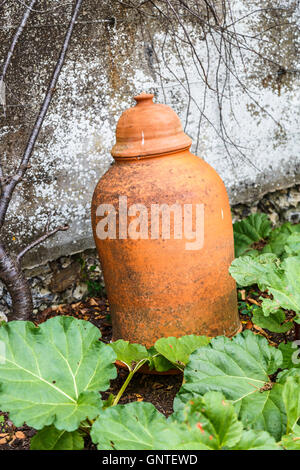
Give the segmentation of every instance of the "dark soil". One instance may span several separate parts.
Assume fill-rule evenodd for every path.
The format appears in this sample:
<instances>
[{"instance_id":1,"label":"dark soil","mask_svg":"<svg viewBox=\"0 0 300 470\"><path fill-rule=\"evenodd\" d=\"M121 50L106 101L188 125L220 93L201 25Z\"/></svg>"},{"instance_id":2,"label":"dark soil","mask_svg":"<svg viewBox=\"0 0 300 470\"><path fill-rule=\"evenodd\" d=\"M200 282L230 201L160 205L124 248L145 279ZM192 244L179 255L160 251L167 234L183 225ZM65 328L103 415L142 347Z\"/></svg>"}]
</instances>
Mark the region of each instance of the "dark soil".
<instances>
[{"instance_id":1,"label":"dark soil","mask_svg":"<svg viewBox=\"0 0 300 470\"><path fill-rule=\"evenodd\" d=\"M173 401L182 383L182 374L174 375L161 375L137 373L133 378L120 401L120 405L135 401L141 401L150 402L162 413L168 417L173 411ZM112 332L108 303L105 298L90 298L74 304L60 306L53 308L49 308L38 314L34 319L35 324L41 323L52 317L59 315L73 316L77 318L89 321L100 329L102 336L102 341L107 343L111 340ZM28 450L30 446L30 438L35 434L35 430L25 425L17 429L10 420L7 414L0 412L0 450ZM252 323L250 316L240 314L243 329L251 329L254 333L262 335L268 339L269 343L275 346L282 342L291 341L295 340L295 330L293 329L285 334L280 334L272 333L267 330L263 330ZM116 394L119 390L127 377L127 371L119 368L118 377L112 381L110 389L102 394L103 400L106 400L110 394ZM250 305L256 302L258 297L264 293L249 289L248 291L241 291L245 301ZM95 448L89 439L87 439L85 448L91 450ZM294 316L293 312L288 312L287 316L288 320Z\"/></svg>"}]
</instances>

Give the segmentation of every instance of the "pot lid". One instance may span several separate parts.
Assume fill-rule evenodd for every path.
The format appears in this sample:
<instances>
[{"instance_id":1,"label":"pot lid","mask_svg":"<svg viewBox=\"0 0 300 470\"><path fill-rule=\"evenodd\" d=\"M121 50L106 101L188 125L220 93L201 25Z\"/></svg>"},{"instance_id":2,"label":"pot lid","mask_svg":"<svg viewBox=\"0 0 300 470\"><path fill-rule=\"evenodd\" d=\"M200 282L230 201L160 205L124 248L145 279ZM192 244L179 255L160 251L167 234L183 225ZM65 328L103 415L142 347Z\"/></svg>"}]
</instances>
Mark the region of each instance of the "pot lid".
<instances>
[{"instance_id":1,"label":"pot lid","mask_svg":"<svg viewBox=\"0 0 300 470\"><path fill-rule=\"evenodd\" d=\"M180 120L176 113L167 105L153 103L153 94L142 93L134 98L136 102L135 106L123 112L118 122L116 130L116 142L111 153L113 157L118 158L144 157L149 156L167 153L189 148L192 143L191 139L184 133Z\"/></svg>"}]
</instances>

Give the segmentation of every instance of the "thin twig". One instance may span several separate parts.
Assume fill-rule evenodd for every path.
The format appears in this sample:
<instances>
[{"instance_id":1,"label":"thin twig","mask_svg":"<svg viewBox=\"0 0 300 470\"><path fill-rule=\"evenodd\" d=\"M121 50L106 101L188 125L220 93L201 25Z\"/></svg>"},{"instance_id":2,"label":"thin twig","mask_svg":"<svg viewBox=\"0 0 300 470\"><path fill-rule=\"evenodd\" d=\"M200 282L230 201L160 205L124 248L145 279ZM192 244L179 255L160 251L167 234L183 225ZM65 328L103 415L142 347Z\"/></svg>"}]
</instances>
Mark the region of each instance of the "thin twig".
<instances>
[{"instance_id":1,"label":"thin twig","mask_svg":"<svg viewBox=\"0 0 300 470\"><path fill-rule=\"evenodd\" d=\"M24 255L35 247L42 243L42 242L56 234L57 232L61 231L65 231L69 229L68 225L64 226L60 226L46 233L31 243L20 252L17 256L17 260L19 263L21 259Z\"/></svg>"},{"instance_id":2,"label":"thin twig","mask_svg":"<svg viewBox=\"0 0 300 470\"><path fill-rule=\"evenodd\" d=\"M36 2L36 0L31 0L31 2L29 6L26 5L26 9L24 13L18 28L14 36L3 67L2 73L0 77L0 83L5 80L6 73L12 58L15 47L24 28L26 24L32 8Z\"/></svg>"},{"instance_id":3,"label":"thin twig","mask_svg":"<svg viewBox=\"0 0 300 470\"><path fill-rule=\"evenodd\" d=\"M42 105L30 136L18 169L15 175L11 177L8 183L4 186L0 201L0 229L3 226L8 208L14 191L17 185L22 179L28 167L29 160L31 156L42 125L52 99L59 75L63 66L71 37L83 0L77 0L74 9L64 41L60 53L59 58L56 65Z\"/></svg>"}]
</instances>

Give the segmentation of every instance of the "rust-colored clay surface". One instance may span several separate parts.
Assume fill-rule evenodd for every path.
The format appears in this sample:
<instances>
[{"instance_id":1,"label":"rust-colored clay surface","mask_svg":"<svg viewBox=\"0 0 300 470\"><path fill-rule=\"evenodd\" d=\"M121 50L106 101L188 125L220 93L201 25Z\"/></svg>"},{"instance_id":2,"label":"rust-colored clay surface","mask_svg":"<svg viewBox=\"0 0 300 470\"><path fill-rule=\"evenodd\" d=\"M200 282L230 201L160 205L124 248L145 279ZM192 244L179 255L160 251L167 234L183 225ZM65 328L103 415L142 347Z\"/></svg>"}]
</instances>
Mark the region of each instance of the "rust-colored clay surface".
<instances>
[{"instance_id":1,"label":"rust-colored clay surface","mask_svg":"<svg viewBox=\"0 0 300 470\"><path fill-rule=\"evenodd\" d=\"M154 94L147 94L143 93L135 98L137 105L125 111L120 118L117 126L116 137L116 143L113 148L111 153L115 159L124 158L140 157L165 153L172 151L180 150L191 146L192 141L183 131L180 120L176 114L170 107L163 104L156 104L152 102Z\"/></svg>"},{"instance_id":2,"label":"rust-colored clay surface","mask_svg":"<svg viewBox=\"0 0 300 470\"><path fill-rule=\"evenodd\" d=\"M232 336L240 329L238 314L235 282L229 274L228 269L234 256L232 220L226 189L221 179L213 168L203 160L190 153L191 140L183 132L179 118L168 106L152 103L152 95L141 95L136 98L137 105L124 113L120 118L117 129L117 141L112 152L116 161L99 182L94 193L92 205L92 220L95 240L101 263L112 316L114 341L119 338L151 346L161 337L200 334L211 336L223 335ZM174 239L174 224L171 223L171 239L164 239L160 229L159 238L151 239L151 204L166 204L170 206L177 204L203 205L204 239L203 246L197 250L186 250L187 238ZM101 218L95 214L100 204L112 204L118 212L119 196L127 196L127 205L142 204L148 209L149 239L119 239L117 222L117 238L98 239L96 232L96 227ZM135 217L128 217L129 224Z\"/></svg>"}]
</instances>

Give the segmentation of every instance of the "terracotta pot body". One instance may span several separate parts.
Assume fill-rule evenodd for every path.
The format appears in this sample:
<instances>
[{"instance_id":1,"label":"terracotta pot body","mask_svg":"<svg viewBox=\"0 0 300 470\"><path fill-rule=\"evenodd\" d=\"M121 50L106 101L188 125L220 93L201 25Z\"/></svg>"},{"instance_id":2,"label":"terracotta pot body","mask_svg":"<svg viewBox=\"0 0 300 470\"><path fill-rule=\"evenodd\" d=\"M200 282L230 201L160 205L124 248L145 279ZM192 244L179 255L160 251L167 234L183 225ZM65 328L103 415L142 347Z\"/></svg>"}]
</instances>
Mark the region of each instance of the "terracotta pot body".
<instances>
[{"instance_id":1,"label":"terracotta pot body","mask_svg":"<svg viewBox=\"0 0 300 470\"><path fill-rule=\"evenodd\" d=\"M232 220L226 189L221 179L213 168L203 160L189 152L190 140L183 132L177 115L167 106L154 104L148 95L140 95L137 106L122 114L117 129L117 142L112 152L116 161L100 180L95 190L92 205L92 221L95 240L102 268L112 317L113 340L122 339L143 344L149 348L161 337L195 334L212 336L223 335L232 336L241 328L237 311L236 285L228 270L234 256ZM198 204L200 221L199 235L195 243L184 232L180 239L180 224L171 211L170 236L163 230L161 218L158 231L151 233L151 213L158 203L170 208L175 204L193 209L192 226L196 234L196 208ZM135 204L142 204L148 211L148 238L138 239L127 236L120 239L120 196L126 196L128 209ZM97 214L97 208L104 204L111 204L116 210L116 239L112 231L105 240L97 235L97 224L105 218ZM132 216L134 209L128 217L127 226L136 220L141 211ZM165 122L160 123L157 116L166 113ZM143 132L144 143L137 137ZM146 146L145 155L141 152ZM185 214L182 208L182 219Z\"/></svg>"}]
</instances>

